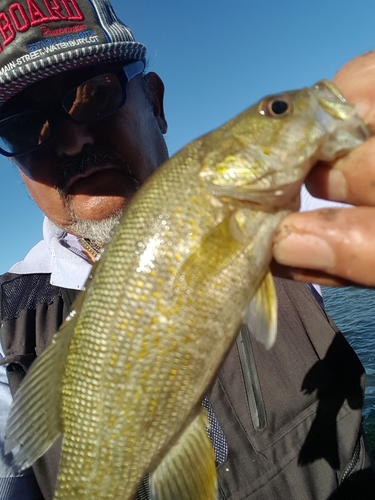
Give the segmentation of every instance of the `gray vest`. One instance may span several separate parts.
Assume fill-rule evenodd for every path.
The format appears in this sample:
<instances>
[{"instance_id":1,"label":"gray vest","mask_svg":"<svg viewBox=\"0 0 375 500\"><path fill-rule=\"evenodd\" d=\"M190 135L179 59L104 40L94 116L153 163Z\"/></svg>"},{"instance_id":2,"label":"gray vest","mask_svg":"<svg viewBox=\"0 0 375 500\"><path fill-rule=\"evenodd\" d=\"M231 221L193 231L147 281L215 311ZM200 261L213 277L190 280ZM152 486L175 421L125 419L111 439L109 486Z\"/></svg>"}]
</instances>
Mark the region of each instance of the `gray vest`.
<instances>
[{"instance_id":1,"label":"gray vest","mask_svg":"<svg viewBox=\"0 0 375 500\"><path fill-rule=\"evenodd\" d=\"M229 446L227 460L218 467L220 498L224 500L260 500L285 499L292 500L375 499L375 473L362 429L362 413L365 377L364 370L356 355L345 339L317 302L305 284L275 279L279 304L278 337L275 345L269 352L253 339L244 325L236 342L229 354L209 395L209 400ZM12 393L16 391L30 364L40 353L66 316L76 295L76 291L51 286L48 274L22 275L5 274L0 281L0 294L2 319L1 340L6 357L8 377ZM57 443L32 467L45 500L52 500L57 476L61 443Z\"/></svg>"}]
</instances>

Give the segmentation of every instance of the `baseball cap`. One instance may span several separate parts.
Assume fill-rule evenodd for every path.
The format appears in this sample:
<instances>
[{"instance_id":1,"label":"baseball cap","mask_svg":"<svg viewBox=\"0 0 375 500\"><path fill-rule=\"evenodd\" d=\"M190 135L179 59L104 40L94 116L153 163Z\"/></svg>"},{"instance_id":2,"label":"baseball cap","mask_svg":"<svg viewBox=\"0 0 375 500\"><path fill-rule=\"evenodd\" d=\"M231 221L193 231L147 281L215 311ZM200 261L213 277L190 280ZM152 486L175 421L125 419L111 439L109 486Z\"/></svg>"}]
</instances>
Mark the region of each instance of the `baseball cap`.
<instances>
[{"instance_id":1,"label":"baseball cap","mask_svg":"<svg viewBox=\"0 0 375 500\"><path fill-rule=\"evenodd\" d=\"M104 62L139 60L145 61L146 48L135 40L129 28L118 19L109 1L105 0L0 0L0 105L31 84L62 72Z\"/></svg>"}]
</instances>

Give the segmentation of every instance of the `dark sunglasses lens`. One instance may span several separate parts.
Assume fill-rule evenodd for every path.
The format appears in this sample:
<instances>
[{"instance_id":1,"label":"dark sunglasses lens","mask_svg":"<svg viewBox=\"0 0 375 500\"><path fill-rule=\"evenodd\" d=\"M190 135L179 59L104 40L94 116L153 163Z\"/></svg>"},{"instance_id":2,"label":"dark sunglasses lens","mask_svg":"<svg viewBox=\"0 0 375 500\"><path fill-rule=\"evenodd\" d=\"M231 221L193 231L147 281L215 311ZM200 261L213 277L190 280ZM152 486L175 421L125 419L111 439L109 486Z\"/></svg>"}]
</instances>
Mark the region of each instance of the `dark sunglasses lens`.
<instances>
[{"instance_id":1,"label":"dark sunglasses lens","mask_svg":"<svg viewBox=\"0 0 375 500\"><path fill-rule=\"evenodd\" d=\"M37 111L30 111L11 116L0 121L0 148L7 153L16 156L33 150L50 138L50 126L47 118L45 114Z\"/></svg>"},{"instance_id":2,"label":"dark sunglasses lens","mask_svg":"<svg viewBox=\"0 0 375 500\"><path fill-rule=\"evenodd\" d=\"M124 104L126 97L124 88L116 75L112 74L103 74L95 77L85 82L69 93L63 98L62 103L64 110L76 121L82 123L88 123L96 121L109 115L115 112Z\"/></svg>"}]
</instances>

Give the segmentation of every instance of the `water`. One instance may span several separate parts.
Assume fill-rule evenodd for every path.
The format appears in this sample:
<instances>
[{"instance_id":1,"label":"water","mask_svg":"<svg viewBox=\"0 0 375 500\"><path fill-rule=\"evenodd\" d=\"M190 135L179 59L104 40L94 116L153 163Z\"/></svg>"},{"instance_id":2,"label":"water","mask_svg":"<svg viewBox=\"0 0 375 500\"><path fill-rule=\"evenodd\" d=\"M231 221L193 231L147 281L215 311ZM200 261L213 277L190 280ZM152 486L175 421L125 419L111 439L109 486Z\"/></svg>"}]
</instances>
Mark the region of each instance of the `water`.
<instances>
[{"instance_id":1,"label":"water","mask_svg":"<svg viewBox=\"0 0 375 500\"><path fill-rule=\"evenodd\" d=\"M367 375L364 412L364 423L367 434L369 438L374 457L375 457L375 289L368 289L352 287L342 288L334 288L322 287L326 310L343 333L356 352L365 368Z\"/></svg>"}]
</instances>

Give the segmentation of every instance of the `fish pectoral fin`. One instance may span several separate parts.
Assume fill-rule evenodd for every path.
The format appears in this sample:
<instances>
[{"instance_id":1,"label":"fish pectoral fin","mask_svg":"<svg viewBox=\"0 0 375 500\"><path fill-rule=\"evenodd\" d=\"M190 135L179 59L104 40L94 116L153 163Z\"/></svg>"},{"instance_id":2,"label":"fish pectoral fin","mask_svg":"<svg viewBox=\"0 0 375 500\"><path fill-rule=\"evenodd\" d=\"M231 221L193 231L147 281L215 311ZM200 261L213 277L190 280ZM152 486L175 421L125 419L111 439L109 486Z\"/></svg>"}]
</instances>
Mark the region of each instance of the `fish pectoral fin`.
<instances>
[{"instance_id":1,"label":"fish pectoral fin","mask_svg":"<svg viewBox=\"0 0 375 500\"><path fill-rule=\"evenodd\" d=\"M276 340L277 328L277 297L274 285L272 274L268 272L250 303L246 313L245 320L251 332L256 339L265 345L267 349L271 348Z\"/></svg>"},{"instance_id":2,"label":"fish pectoral fin","mask_svg":"<svg viewBox=\"0 0 375 500\"><path fill-rule=\"evenodd\" d=\"M233 260L243 249L245 245L234 239L231 233L228 220L225 219L212 229L197 250L190 255L182 266L175 279L176 287L180 287L184 284L188 287L199 287L204 285L212 278L233 261Z\"/></svg>"},{"instance_id":3,"label":"fish pectoral fin","mask_svg":"<svg viewBox=\"0 0 375 500\"><path fill-rule=\"evenodd\" d=\"M217 478L214 451L206 429L208 422L206 410L203 408L169 451L155 471L150 474L150 500L217 500Z\"/></svg>"},{"instance_id":4,"label":"fish pectoral fin","mask_svg":"<svg viewBox=\"0 0 375 500\"><path fill-rule=\"evenodd\" d=\"M65 363L76 320L75 316L71 320L67 320L48 346L32 365L15 396L7 422L5 444L5 452L8 453L20 444L20 449L15 454L14 461L22 470L32 465L39 457L43 455L63 432L61 417L61 389Z\"/></svg>"}]
</instances>

